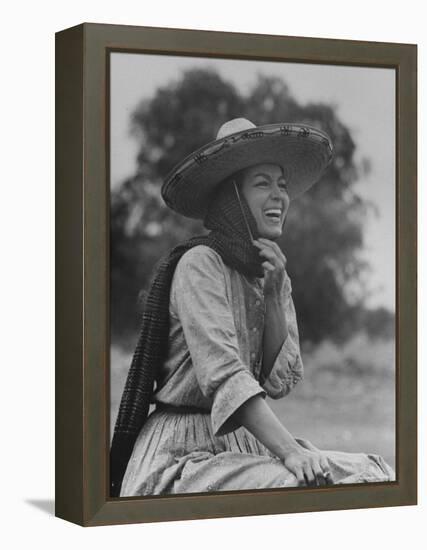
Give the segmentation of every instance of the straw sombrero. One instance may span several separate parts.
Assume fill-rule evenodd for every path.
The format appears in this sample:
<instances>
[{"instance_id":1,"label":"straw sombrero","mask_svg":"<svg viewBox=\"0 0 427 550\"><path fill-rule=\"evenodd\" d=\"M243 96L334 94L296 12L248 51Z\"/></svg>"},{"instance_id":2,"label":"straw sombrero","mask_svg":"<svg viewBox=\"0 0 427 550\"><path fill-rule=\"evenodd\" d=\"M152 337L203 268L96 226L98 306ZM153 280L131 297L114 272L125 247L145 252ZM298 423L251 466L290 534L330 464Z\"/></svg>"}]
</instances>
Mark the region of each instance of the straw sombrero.
<instances>
[{"instance_id":1,"label":"straw sombrero","mask_svg":"<svg viewBox=\"0 0 427 550\"><path fill-rule=\"evenodd\" d=\"M211 201L212 193L217 185L234 173L250 166L262 163L270 163L282 166L288 177L288 190L291 201L305 192L319 179L332 158L333 148L329 136L320 130L301 124L276 123L257 127L247 119L237 118L223 124L218 132L216 140L209 143L187 157L170 172L162 187L162 195L165 202L169 207L187 217L203 219Z\"/></svg>"}]
</instances>

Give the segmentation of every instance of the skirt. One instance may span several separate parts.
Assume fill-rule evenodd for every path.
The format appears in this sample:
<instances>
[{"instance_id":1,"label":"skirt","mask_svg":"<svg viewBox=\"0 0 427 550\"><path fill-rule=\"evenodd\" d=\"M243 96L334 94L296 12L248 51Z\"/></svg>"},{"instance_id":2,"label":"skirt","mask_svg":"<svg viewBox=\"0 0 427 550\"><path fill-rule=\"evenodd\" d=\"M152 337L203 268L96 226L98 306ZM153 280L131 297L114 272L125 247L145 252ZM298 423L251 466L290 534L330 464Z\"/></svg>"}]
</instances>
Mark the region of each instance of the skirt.
<instances>
[{"instance_id":1,"label":"skirt","mask_svg":"<svg viewBox=\"0 0 427 550\"><path fill-rule=\"evenodd\" d=\"M297 479L284 465L280 459L276 457L249 432L243 427L222 436L214 436L209 412L178 412L171 410L156 410L149 416L136 441L123 481L120 496L139 496L245 490L272 488L298 487ZM389 482L395 480L395 473L380 455L331 451L321 451L327 459L334 484L346 484L372 482ZM298 443L309 450L318 450L309 441L297 439Z\"/></svg>"}]
</instances>

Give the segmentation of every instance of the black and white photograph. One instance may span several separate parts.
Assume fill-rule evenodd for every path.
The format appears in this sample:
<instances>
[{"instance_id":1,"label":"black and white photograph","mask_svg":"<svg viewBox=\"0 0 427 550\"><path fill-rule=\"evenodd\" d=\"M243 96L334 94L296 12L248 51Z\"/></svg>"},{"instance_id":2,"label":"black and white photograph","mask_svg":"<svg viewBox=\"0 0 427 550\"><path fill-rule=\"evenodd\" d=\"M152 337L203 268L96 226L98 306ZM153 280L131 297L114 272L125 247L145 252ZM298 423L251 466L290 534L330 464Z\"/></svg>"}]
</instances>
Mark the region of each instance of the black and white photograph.
<instances>
[{"instance_id":1,"label":"black and white photograph","mask_svg":"<svg viewBox=\"0 0 427 550\"><path fill-rule=\"evenodd\" d=\"M242 0L201 3L194 0L151 2L84 0L54 4L42 1L4 3L2 84L3 186L3 374L3 441L4 547L73 550L90 546L107 550L151 546L158 550L278 549L319 550L400 550L425 546L427 427L423 395L426 391L427 330L427 203L425 133L427 118L427 36L420 2L409 0L401 5L363 0L352 5L338 0L251 4Z\"/></svg>"},{"instance_id":2,"label":"black and white photograph","mask_svg":"<svg viewBox=\"0 0 427 550\"><path fill-rule=\"evenodd\" d=\"M396 482L396 122L396 70L389 68L167 55L113 51L109 53L110 318L110 496L117 498L315 487Z\"/></svg>"}]
</instances>

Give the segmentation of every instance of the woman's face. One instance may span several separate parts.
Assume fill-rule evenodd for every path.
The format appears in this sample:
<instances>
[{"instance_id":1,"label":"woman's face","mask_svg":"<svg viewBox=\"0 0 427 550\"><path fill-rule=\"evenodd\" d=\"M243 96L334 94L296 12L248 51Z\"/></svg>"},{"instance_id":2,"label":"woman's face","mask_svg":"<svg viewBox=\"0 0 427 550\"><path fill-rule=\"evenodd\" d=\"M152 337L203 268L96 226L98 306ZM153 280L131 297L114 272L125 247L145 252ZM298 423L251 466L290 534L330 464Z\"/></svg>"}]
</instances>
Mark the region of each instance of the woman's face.
<instances>
[{"instance_id":1,"label":"woman's face","mask_svg":"<svg viewBox=\"0 0 427 550\"><path fill-rule=\"evenodd\" d=\"M273 240L281 236L283 225L289 205L290 201L287 190L287 183L284 177L282 169L279 165L271 164L261 164L247 168L243 171L240 189L248 204L257 224L258 231L261 237Z\"/></svg>"}]
</instances>

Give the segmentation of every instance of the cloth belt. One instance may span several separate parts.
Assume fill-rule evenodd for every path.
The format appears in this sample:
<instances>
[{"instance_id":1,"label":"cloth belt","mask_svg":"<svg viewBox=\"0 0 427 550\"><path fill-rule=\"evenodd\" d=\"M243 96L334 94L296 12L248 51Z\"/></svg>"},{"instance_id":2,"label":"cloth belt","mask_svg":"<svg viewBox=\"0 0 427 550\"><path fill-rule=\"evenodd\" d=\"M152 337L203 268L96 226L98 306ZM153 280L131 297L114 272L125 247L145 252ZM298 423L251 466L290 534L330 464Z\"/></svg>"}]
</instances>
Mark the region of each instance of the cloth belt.
<instances>
[{"instance_id":1,"label":"cloth belt","mask_svg":"<svg viewBox=\"0 0 427 550\"><path fill-rule=\"evenodd\" d=\"M194 406L178 405L173 405L160 402L156 402L156 411L165 412L171 412L177 414L210 414L211 411L203 408Z\"/></svg>"}]
</instances>

